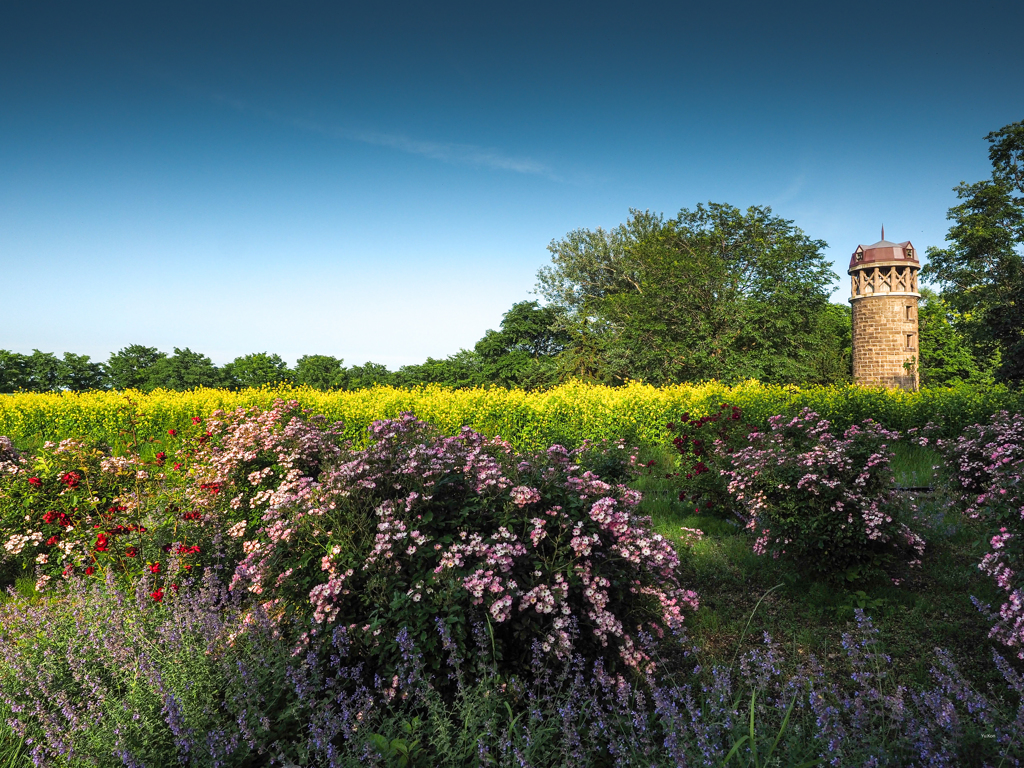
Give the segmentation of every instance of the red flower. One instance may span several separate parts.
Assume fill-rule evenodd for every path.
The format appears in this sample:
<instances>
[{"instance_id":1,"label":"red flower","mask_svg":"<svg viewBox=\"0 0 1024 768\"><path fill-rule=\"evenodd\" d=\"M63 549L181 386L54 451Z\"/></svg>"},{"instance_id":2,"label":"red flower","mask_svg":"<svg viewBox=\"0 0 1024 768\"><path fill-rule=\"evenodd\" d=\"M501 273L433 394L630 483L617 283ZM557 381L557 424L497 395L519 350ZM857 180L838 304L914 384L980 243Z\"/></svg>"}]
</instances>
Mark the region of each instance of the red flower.
<instances>
[{"instance_id":1,"label":"red flower","mask_svg":"<svg viewBox=\"0 0 1024 768\"><path fill-rule=\"evenodd\" d=\"M149 570L153 573L155 574L159 573L160 569L160 565L158 561L149 566Z\"/></svg>"},{"instance_id":2,"label":"red flower","mask_svg":"<svg viewBox=\"0 0 1024 768\"><path fill-rule=\"evenodd\" d=\"M179 545L177 552L182 555L196 554L200 552L200 548L196 545L191 546Z\"/></svg>"},{"instance_id":3,"label":"red flower","mask_svg":"<svg viewBox=\"0 0 1024 768\"><path fill-rule=\"evenodd\" d=\"M150 594L153 600L158 603L162 602L163 598L163 588L159 588Z\"/></svg>"},{"instance_id":4,"label":"red flower","mask_svg":"<svg viewBox=\"0 0 1024 768\"><path fill-rule=\"evenodd\" d=\"M198 520L202 519L202 513L194 510L183 514L182 519L186 521L191 520Z\"/></svg>"},{"instance_id":5,"label":"red flower","mask_svg":"<svg viewBox=\"0 0 1024 768\"><path fill-rule=\"evenodd\" d=\"M199 424L202 422L202 418L197 416L198 417L192 417L192 423L195 424Z\"/></svg>"},{"instance_id":6,"label":"red flower","mask_svg":"<svg viewBox=\"0 0 1024 768\"><path fill-rule=\"evenodd\" d=\"M59 533L50 537L46 542L46 546L53 546L59 543L60 539Z\"/></svg>"},{"instance_id":7,"label":"red flower","mask_svg":"<svg viewBox=\"0 0 1024 768\"><path fill-rule=\"evenodd\" d=\"M92 566L88 566L85 570L85 574L87 575L91 575L95 572L95 568Z\"/></svg>"},{"instance_id":8,"label":"red flower","mask_svg":"<svg viewBox=\"0 0 1024 768\"><path fill-rule=\"evenodd\" d=\"M42 486L42 480L37 477L33 477L28 479L29 484L37 488Z\"/></svg>"},{"instance_id":9,"label":"red flower","mask_svg":"<svg viewBox=\"0 0 1024 768\"><path fill-rule=\"evenodd\" d=\"M46 512L42 517L43 522L49 524L53 524L57 519L57 513L51 510Z\"/></svg>"},{"instance_id":10,"label":"red flower","mask_svg":"<svg viewBox=\"0 0 1024 768\"><path fill-rule=\"evenodd\" d=\"M163 465L166 459L166 455L165 452L158 452L155 456L156 461L159 465Z\"/></svg>"},{"instance_id":11,"label":"red flower","mask_svg":"<svg viewBox=\"0 0 1024 768\"><path fill-rule=\"evenodd\" d=\"M171 587L174 592L177 592L178 590L178 585L176 584L171 584Z\"/></svg>"},{"instance_id":12,"label":"red flower","mask_svg":"<svg viewBox=\"0 0 1024 768\"><path fill-rule=\"evenodd\" d=\"M94 549L98 552L104 552L108 551L108 539L105 533L101 533L98 535Z\"/></svg>"},{"instance_id":13,"label":"red flower","mask_svg":"<svg viewBox=\"0 0 1024 768\"><path fill-rule=\"evenodd\" d=\"M67 513L61 512L57 518L57 524L62 527L66 528L71 526L73 522L70 517Z\"/></svg>"},{"instance_id":14,"label":"red flower","mask_svg":"<svg viewBox=\"0 0 1024 768\"><path fill-rule=\"evenodd\" d=\"M137 553L136 547L130 547L125 551L125 555L130 558L134 558Z\"/></svg>"},{"instance_id":15,"label":"red flower","mask_svg":"<svg viewBox=\"0 0 1024 768\"><path fill-rule=\"evenodd\" d=\"M182 465L181 463L174 463L173 466L173 470L176 471L180 469Z\"/></svg>"},{"instance_id":16,"label":"red flower","mask_svg":"<svg viewBox=\"0 0 1024 768\"><path fill-rule=\"evenodd\" d=\"M167 433L168 435L173 437L177 435L177 433L175 429L169 429Z\"/></svg>"},{"instance_id":17,"label":"red flower","mask_svg":"<svg viewBox=\"0 0 1024 768\"><path fill-rule=\"evenodd\" d=\"M78 484L80 480L80 474L73 472L68 472L61 477L61 482L69 488L75 488Z\"/></svg>"}]
</instances>

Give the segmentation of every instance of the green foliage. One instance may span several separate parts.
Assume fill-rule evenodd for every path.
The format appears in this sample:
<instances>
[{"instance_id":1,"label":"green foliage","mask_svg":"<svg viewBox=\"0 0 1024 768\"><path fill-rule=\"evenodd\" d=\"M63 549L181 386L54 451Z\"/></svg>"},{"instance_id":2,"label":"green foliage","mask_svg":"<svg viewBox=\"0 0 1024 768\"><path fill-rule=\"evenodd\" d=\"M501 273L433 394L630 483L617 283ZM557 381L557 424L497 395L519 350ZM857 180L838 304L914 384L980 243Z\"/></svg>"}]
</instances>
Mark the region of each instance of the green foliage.
<instances>
[{"instance_id":1,"label":"green foliage","mask_svg":"<svg viewBox=\"0 0 1024 768\"><path fill-rule=\"evenodd\" d=\"M157 360L147 372L147 389L161 388L181 391L203 387L219 387L225 383L223 372L215 366L209 358L188 348L180 349L175 347L173 356Z\"/></svg>"},{"instance_id":2,"label":"green foliage","mask_svg":"<svg viewBox=\"0 0 1024 768\"><path fill-rule=\"evenodd\" d=\"M323 391L327 391L346 388L348 378L342 359L324 355L306 355L299 358L296 364L295 375L295 380L297 384Z\"/></svg>"},{"instance_id":3,"label":"green foliage","mask_svg":"<svg viewBox=\"0 0 1024 768\"><path fill-rule=\"evenodd\" d=\"M91 362L89 356L65 352L62 358L35 350L32 355L24 355L0 349L0 393L11 393L19 391L37 392L54 391L71 391L78 392L105 389L109 387L109 380L103 364Z\"/></svg>"},{"instance_id":4,"label":"green foliage","mask_svg":"<svg viewBox=\"0 0 1024 768\"><path fill-rule=\"evenodd\" d=\"M1024 376L1024 277L1024 164L1024 122L1009 124L985 137L991 144L989 155L993 165L992 179L971 184L963 183L954 188L961 203L949 209L947 218L954 222L947 236L948 248L928 248L929 262L922 271L922 277L936 282L942 287L944 299L957 316L957 325L972 344L976 355L989 356L995 353L1000 356L999 379L1019 382Z\"/></svg>"},{"instance_id":5,"label":"green foliage","mask_svg":"<svg viewBox=\"0 0 1024 768\"><path fill-rule=\"evenodd\" d=\"M109 356L106 366L113 388L119 390L125 390L132 389L142 391L149 391L156 386L151 385L149 379L150 371L157 362L166 359L166 354L153 347L133 344Z\"/></svg>"},{"instance_id":6,"label":"green foliage","mask_svg":"<svg viewBox=\"0 0 1024 768\"><path fill-rule=\"evenodd\" d=\"M480 357L476 352L468 350L460 350L460 352L441 360L428 357L425 363L402 366L393 376L394 383L400 386L415 386L425 384L438 384L449 387L456 388L477 386L483 382Z\"/></svg>"},{"instance_id":7,"label":"green foliage","mask_svg":"<svg viewBox=\"0 0 1024 768\"><path fill-rule=\"evenodd\" d=\"M278 355L262 352L239 357L224 366L223 373L224 380L235 388L256 388L269 385L276 385L293 381L295 377L294 373L288 369L287 365Z\"/></svg>"},{"instance_id":8,"label":"green foliage","mask_svg":"<svg viewBox=\"0 0 1024 768\"><path fill-rule=\"evenodd\" d=\"M918 313L920 345L919 371L922 386L946 386L970 381L977 384L991 384L992 374L980 366L967 341L956 328L956 319L944 297L924 287Z\"/></svg>"},{"instance_id":9,"label":"green foliage","mask_svg":"<svg viewBox=\"0 0 1024 768\"><path fill-rule=\"evenodd\" d=\"M555 307L542 307L535 301L517 303L504 315L499 331L488 330L484 337L476 344L475 350L481 361L480 380L497 385L530 389L542 388L557 383L559 372L556 357L569 346L571 336L561 325L562 313Z\"/></svg>"},{"instance_id":10,"label":"green foliage","mask_svg":"<svg viewBox=\"0 0 1024 768\"><path fill-rule=\"evenodd\" d=\"M554 264L538 272L538 288L546 298L566 311L577 337L596 333L598 337L587 344L601 348L599 381L640 379L657 384L711 379L735 381L751 378L778 383L818 380L824 375L838 376L835 351L829 364L814 357L824 334L834 330L836 316L826 317L830 285L836 280L823 254L824 241L810 239L790 221L772 215L770 207L751 207L745 212L731 206L713 203L682 210L673 221L647 211L632 210L626 223L609 232L577 230L549 246Z\"/></svg>"},{"instance_id":11,"label":"green foliage","mask_svg":"<svg viewBox=\"0 0 1024 768\"><path fill-rule=\"evenodd\" d=\"M364 389L379 385L387 385L393 382L394 375L384 365L368 361L360 366L354 366L347 371L347 378L348 388L353 390Z\"/></svg>"}]
</instances>

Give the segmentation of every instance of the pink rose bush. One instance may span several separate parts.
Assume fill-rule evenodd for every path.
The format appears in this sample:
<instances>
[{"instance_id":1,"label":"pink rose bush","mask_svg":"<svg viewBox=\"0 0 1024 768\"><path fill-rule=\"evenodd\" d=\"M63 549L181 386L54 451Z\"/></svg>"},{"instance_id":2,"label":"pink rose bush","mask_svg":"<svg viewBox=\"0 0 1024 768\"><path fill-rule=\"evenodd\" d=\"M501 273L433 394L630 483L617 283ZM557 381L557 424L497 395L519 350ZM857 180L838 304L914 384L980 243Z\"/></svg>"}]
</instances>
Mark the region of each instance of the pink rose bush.
<instances>
[{"instance_id":1,"label":"pink rose bush","mask_svg":"<svg viewBox=\"0 0 1024 768\"><path fill-rule=\"evenodd\" d=\"M899 437L871 421L852 426L839 436L833 432L830 422L807 409L795 417L773 416L766 431L749 433L749 444L727 457L731 468L722 473L728 478L728 491L739 506L746 526L755 537L754 552L792 561L802 569L823 576L844 576L851 580L873 574L900 556L916 566L924 552L924 540L895 518L891 442Z\"/></svg>"},{"instance_id":2,"label":"pink rose bush","mask_svg":"<svg viewBox=\"0 0 1024 768\"><path fill-rule=\"evenodd\" d=\"M443 436L408 413L399 418L373 423L368 448L345 447L322 471L317 482L266 507L259 522L243 543L245 555L235 570L230 587L313 619L296 652L337 625L345 627L354 645L387 668L396 662L394 638L404 629L434 669L442 665L443 653L435 622L439 616L460 648L468 650L473 623L485 625L496 658L511 668L524 668L535 648L559 661L577 652L610 666L644 671L651 662L638 643L638 632L661 634L683 622L683 611L697 607L697 596L677 582L678 555L636 510L641 495L621 484L610 485L584 466L595 447L572 451L556 445L537 455L516 454L508 444L465 428L456 436ZM607 460L607 450L596 450L598 460Z\"/></svg>"},{"instance_id":3,"label":"pink rose bush","mask_svg":"<svg viewBox=\"0 0 1024 768\"><path fill-rule=\"evenodd\" d=\"M1024 659L1024 535L1024 416L1001 411L993 416L988 424L969 426L957 440L939 440L939 447L945 452L948 471L945 491L951 507L988 528L992 534L989 542L991 551L984 555L978 567L991 578L1005 597L998 610L990 613L993 624L990 636L1015 649L1019 658Z\"/></svg>"}]
</instances>

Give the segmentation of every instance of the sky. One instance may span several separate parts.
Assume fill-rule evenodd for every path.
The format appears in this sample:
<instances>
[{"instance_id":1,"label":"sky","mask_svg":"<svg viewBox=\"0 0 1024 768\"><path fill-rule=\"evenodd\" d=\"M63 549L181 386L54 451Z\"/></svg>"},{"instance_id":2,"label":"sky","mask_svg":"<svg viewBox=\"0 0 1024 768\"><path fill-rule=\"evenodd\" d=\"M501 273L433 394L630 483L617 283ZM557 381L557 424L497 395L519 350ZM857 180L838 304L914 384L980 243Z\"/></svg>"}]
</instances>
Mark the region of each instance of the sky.
<instances>
[{"instance_id":1,"label":"sky","mask_svg":"<svg viewBox=\"0 0 1024 768\"><path fill-rule=\"evenodd\" d=\"M888 240L911 240L919 250L944 244L956 184L990 176L985 134L1024 118L1024 4L1017 0L962 2L553 2L432 3L258 2L33 2L0 3L0 350L86 353L97 361L130 344L201 351L219 365L251 352L276 352L292 365L303 354L330 354L352 365L371 361L395 368L471 348L515 302L536 299L536 272L551 261L546 246L575 229L612 228L626 219L631 208L674 214L702 202L765 206L827 244L836 269L835 302L849 297L845 267L856 244L876 241L883 222Z\"/></svg>"}]
</instances>

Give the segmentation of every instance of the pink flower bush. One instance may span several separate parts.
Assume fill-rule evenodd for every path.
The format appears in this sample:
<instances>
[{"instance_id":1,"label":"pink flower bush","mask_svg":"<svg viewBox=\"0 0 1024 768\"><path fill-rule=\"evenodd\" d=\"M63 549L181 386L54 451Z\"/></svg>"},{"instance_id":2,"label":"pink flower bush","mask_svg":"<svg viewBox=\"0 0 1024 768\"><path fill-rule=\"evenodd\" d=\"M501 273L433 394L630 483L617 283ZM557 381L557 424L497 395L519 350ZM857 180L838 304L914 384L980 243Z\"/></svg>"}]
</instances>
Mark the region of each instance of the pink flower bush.
<instances>
[{"instance_id":1,"label":"pink flower bush","mask_svg":"<svg viewBox=\"0 0 1024 768\"><path fill-rule=\"evenodd\" d=\"M945 453L949 473L945 491L951 507L992 530L999 529L990 539L991 551L984 556L977 567L991 578L1005 596L1003 604L989 615L994 624L989 635L1016 650L1019 658L1024 658L1024 535L1024 416L1003 411L994 415L988 424L970 426L955 440L940 440L938 444Z\"/></svg>"},{"instance_id":2,"label":"pink flower bush","mask_svg":"<svg viewBox=\"0 0 1024 768\"><path fill-rule=\"evenodd\" d=\"M750 432L748 446L729 455L728 490L741 510L747 527L755 536L754 552L789 559L805 569L822 575L856 577L866 575L897 555L905 555L913 565L921 561L925 541L894 518L893 477L889 464L892 454L888 444L899 437L871 421L849 427L841 436L833 433L830 423L806 409L795 417L772 416L767 432Z\"/></svg>"},{"instance_id":3,"label":"pink flower bush","mask_svg":"<svg viewBox=\"0 0 1024 768\"><path fill-rule=\"evenodd\" d=\"M578 652L611 665L643 671L650 662L635 639L638 631L661 633L682 623L684 610L697 608L697 596L677 583L677 552L635 511L641 495L621 484L611 485L584 467L587 449L572 451L556 446L536 455L516 455L507 443L466 429L447 438L407 413L398 419L379 421L370 426L371 445L361 449L346 448L323 468L318 480L265 506L262 518L232 578L231 589L282 600L293 613L310 614L316 625L311 634L327 632L333 624L344 624L356 644L386 667L395 661L393 639L405 628L433 664L441 664L442 654L434 619L441 615L456 641L468 649L473 622L486 623L498 658L513 669L527 664L533 643L557 660Z\"/></svg>"}]
</instances>

